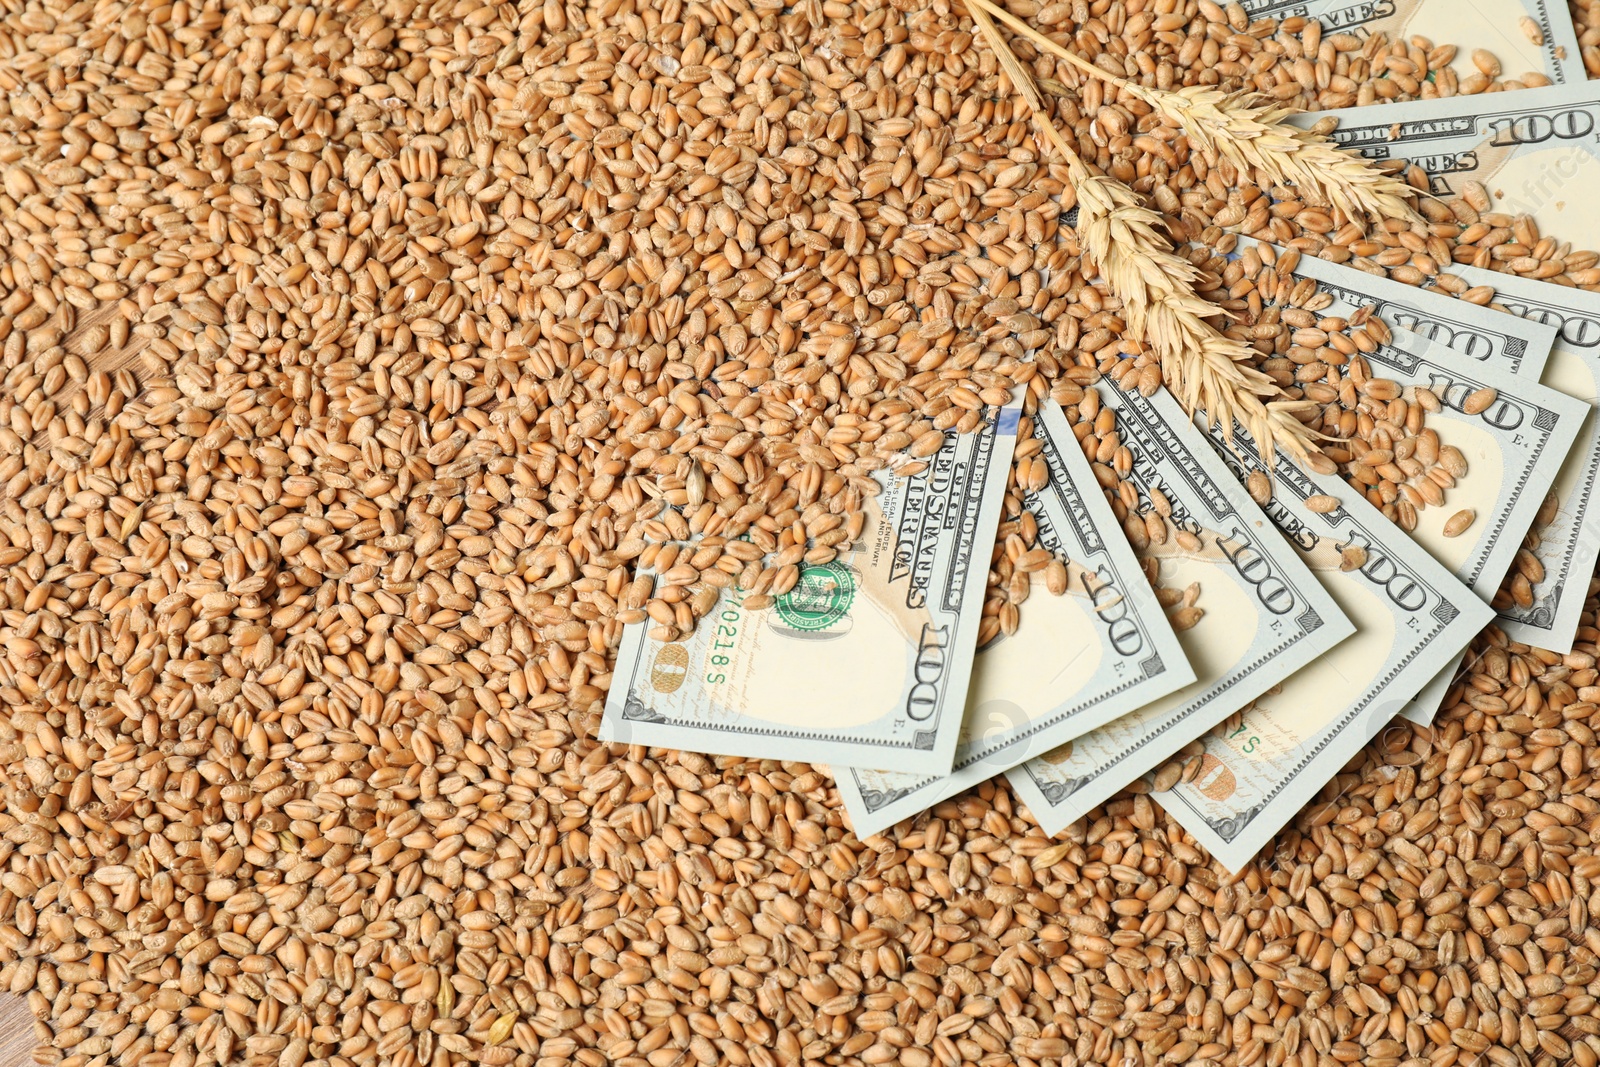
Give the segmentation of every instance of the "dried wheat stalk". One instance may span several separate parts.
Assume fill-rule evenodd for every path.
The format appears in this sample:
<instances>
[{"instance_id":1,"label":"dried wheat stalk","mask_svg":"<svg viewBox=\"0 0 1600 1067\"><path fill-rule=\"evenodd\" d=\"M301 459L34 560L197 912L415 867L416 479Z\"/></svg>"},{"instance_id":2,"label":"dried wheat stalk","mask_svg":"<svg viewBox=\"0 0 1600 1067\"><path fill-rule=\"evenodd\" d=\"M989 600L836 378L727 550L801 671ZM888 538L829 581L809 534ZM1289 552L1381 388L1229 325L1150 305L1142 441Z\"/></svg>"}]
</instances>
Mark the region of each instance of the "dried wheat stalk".
<instances>
[{"instance_id":1,"label":"dried wheat stalk","mask_svg":"<svg viewBox=\"0 0 1600 1067\"><path fill-rule=\"evenodd\" d=\"M1278 384L1250 364L1254 351L1242 342L1226 337L1207 321L1222 310L1198 297L1194 289L1196 271L1157 229L1161 216L1143 205L1132 190L1119 181L1093 173L1060 134L1046 112L1031 74L1024 68L989 17L987 5L978 0L972 16L1016 90L1023 97L1066 164L1078 201L1077 227L1085 256L1098 267L1111 290L1123 303L1131 330L1142 334L1160 359L1165 383L1190 413L1200 408L1209 420L1230 430L1235 421L1247 428L1265 457L1281 446L1302 462L1311 462L1316 434L1297 418L1297 413L1313 413L1315 404L1267 398L1284 396Z\"/></svg>"},{"instance_id":2,"label":"dried wheat stalk","mask_svg":"<svg viewBox=\"0 0 1600 1067\"><path fill-rule=\"evenodd\" d=\"M1338 148L1327 137L1283 123L1292 110L1256 102L1255 93L1227 93L1201 85L1169 91L1148 88L1111 74L1059 44L989 0L969 0L976 21L978 11L997 17L1037 46L1138 99L1184 130L1192 146L1213 164L1224 159L1245 175L1254 174L1259 186L1292 184L1308 199L1340 209L1349 219L1419 221L1409 202L1416 192L1402 180L1376 169L1357 154Z\"/></svg>"},{"instance_id":3,"label":"dried wheat stalk","mask_svg":"<svg viewBox=\"0 0 1600 1067\"><path fill-rule=\"evenodd\" d=\"M1023 67L990 18L983 5L972 9L973 18L991 47L1013 86L1022 97L1067 166L1072 183L1076 186L1090 177L1091 173L1077 152L1067 144L1049 116L1032 75Z\"/></svg>"}]
</instances>

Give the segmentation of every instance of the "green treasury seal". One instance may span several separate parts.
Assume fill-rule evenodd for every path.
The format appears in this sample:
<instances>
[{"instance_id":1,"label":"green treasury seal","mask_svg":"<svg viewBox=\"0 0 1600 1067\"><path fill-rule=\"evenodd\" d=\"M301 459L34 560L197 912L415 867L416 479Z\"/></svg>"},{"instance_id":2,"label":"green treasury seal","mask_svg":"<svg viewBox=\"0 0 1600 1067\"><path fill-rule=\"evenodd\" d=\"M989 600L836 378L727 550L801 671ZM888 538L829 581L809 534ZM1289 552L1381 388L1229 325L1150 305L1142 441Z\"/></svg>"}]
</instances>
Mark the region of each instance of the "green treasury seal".
<instances>
[{"instance_id":1,"label":"green treasury seal","mask_svg":"<svg viewBox=\"0 0 1600 1067\"><path fill-rule=\"evenodd\" d=\"M854 571L842 562L835 561L819 566L805 566L791 590L777 598L775 606L782 621L795 630L813 632L832 628L847 617L856 593L856 581Z\"/></svg>"}]
</instances>

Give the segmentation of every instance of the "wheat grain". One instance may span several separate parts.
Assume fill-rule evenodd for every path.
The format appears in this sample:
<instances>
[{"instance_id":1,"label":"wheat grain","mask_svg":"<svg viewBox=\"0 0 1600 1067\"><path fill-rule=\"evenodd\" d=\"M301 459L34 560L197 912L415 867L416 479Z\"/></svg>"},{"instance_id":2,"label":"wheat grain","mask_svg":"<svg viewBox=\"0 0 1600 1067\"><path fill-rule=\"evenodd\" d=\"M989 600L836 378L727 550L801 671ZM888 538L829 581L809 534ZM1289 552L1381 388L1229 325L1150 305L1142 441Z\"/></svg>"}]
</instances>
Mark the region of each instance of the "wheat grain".
<instances>
[{"instance_id":1,"label":"wheat grain","mask_svg":"<svg viewBox=\"0 0 1600 1067\"><path fill-rule=\"evenodd\" d=\"M938 5L501 5L51 4L11 4L0 160L0 738L0 988L27 997L44 1063L194 1064L901 1063L1445 1062L1463 1055L1597 1065L1591 927L1597 683L1593 587L1574 651L1561 657L1485 634L1432 734L1387 732L1244 875L1224 876L1145 795L1122 795L1051 843L998 782L965 793L882 841L851 836L827 775L804 765L596 745L592 730L621 625L687 626L729 582L772 588L848 541L870 473L966 418L968 398L1016 388L1062 401L1098 451L1094 380L1153 390L1161 369L1104 279L1082 269L1056 207L1071 196L1026 142L972 28ZM1450 88L1449 49L1249 23L1238 6L1112 3L1039 9L1157 82L1278 82L1284 101L1347 104ZM1240 190L1240 220L1267 236L1448 286L1451 257L1591 285L1596 261L1480 204L1423 204L1435 229L1335 227L1311 208L1283 218ZM1221 332L1258 349L1253 368L1294 391L1296 368L1324 362L1353 393L1317 401L1337 421L1362 403L1340 340L1359 331L1286 300ZM1024 504L1039 465L1024 423L984 605L987 633L1016 632L1026 590L1066 582ZM1149 162L1151 203L1167 215L1216 214L1235 191L1177 140L1174 166L1095 141L1126 109L1103 101L1059 131L1092 170ZM1130 510L1112 464L1098 466L1120 518L1147 541L1176 536L1159 510ZM1369 441L1341 429L1374 473L1411 440ZM1464 472L1464 459L1421 432L1418 461ZM1200 753L1184 751L1161 780L1200 776ZM1519 555L1510 595L1526 596L1538 561ZM1161 591L1165 608L1205 610L1188 589Z\"/></svg>"}]
</instances>

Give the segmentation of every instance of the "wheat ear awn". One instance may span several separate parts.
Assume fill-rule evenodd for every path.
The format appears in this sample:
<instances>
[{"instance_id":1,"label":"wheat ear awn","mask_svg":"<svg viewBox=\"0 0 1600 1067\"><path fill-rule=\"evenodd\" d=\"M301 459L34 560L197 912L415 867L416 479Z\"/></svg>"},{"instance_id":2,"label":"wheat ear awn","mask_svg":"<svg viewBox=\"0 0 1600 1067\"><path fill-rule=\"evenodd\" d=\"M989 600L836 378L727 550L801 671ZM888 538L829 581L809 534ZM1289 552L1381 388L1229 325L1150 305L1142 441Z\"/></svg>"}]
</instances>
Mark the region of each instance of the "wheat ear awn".
<instances>
[{"instance_id":1,"label":"wheat ear awn","mask_svg":"<svg viewBox=\"0 0 1600 1067\"><path fill-rule=\"evenodd\" d=\"M1351 219L1420 221L1407 199L1416 192L1402 180L1377 169L1359 155L1337 147L1324 136L1287 125L1283 120L1291 110L1256 102L1252 93L1225 93L1202 85L1169 91L1147 88L1100 69L989 0L968 0L972 9L998 18L1039 48L1049 51L1090 76L1098 78L1139 99L1185 132L1192 146L1213 163L1224 159L1245 175L1256 174L1258 186L1292 184L1306 197L1338 209Z\"/></svg>"},{"instance_id":2,"label":"wheat ear awn","mask_svg":"<svg viewBox=\"0 0 1600 1067\"><path fill-rule=\"evenodd\" d=\"M1250 364L1252 350L1242 342L1223 335L1206 320L1223 312L1194 293L1195 270L1157 229L1161 216L1143 205L1129 186L1108 177L1094 174L1054 127L1032 78L1000 34L985 6L972 7L974 20L1008 76L1067 165L1078 200L1077 227L1085 256L1098 267L1114 294L1123 302L1131 329L1143 335L1159 358L1165 383L1188 411L1203 410L1210 421L1229 429L1236 421L1247 429L1265 457L1281 446L1301 462L1311 462L1316 434L1296 417L1298 413L1312 411L1316 405L1286 399L1268 402L1283 395L1277 384Z\"/></svg>"}]
</instances>

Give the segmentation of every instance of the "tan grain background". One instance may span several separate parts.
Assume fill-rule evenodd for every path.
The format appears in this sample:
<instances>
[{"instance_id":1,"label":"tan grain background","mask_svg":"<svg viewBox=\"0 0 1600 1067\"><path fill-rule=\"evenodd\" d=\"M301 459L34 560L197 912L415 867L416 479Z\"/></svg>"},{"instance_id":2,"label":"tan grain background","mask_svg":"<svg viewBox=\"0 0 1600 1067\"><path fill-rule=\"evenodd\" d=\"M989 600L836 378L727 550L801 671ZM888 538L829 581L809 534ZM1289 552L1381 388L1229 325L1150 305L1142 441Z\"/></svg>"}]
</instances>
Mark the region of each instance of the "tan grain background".
<instances>
[{"instance_id":1,"label":"tan grain background","mask_svg":"<svg viewBox=\"0 0 1600 1067\"><path fill-rule=\"evenodd\" d=\"M36 1044L31 1017L23 997L4 994L0 994L0 1067L31 1067L34 1063L32 1054ZM137 338L126 351L113 354L108 352L108 357L96 362L92 369L113 372L132 363L135 373L142 377L142 367L129 356L143 346ZM107 304L79 317L78 332L96 324L106 324L115 312L115 304Z\"/></svg>"}]
</instances>

